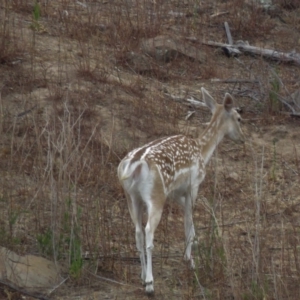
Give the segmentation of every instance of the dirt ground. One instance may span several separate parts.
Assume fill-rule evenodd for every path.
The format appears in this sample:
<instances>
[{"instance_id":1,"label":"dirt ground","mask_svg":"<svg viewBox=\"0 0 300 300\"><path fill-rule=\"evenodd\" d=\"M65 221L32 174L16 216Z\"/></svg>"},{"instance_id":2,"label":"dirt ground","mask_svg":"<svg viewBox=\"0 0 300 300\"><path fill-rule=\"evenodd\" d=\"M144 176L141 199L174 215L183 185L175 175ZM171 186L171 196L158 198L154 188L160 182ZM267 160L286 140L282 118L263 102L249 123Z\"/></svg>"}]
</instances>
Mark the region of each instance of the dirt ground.
<instances>
[{"instance_id":1,"label":"dirt ground","mask_svg":"<svg viewBox=\"0 0 300 300\"><path fill-rule=\"evenodd\" d=\"M300 53L300 7L297 1L276 1L268 8L255 1L172 1L72 1L66 0L40 1L38 13L33 1L9 1L1 0L0 12L0 244L20 254L36 254L51 259L62 268L60 284L45 293L49 299L147 299L139 277L140 266L134 238L134 230L123 193L116 176L117 164L130 150L156 138L180 133L195 137L200 135L210 118L207 108L194 106L187 99L201 100L200 88L205 87L218 102L222 102L225 92L232 94L243 118L242 127L248 141L243 147L225 139L219 147L207 167L207 175L201 186L194 210L194 222L198 243L195 247L196 270L192 272L183 260L184 244L183 214L173 202L167 204L160 224L155 235L154 261L155 299L300 299L300 259L300 132L300 108L291 96L300 89L300 65L244 53L236 57L228 57L222 48L205 45L207 41L228 43L223 22L228 22L234 42L243 40L254 46L279 51ZM187 50L181 51L158 49L154 56L144 50L141 42L158 36L170 38ZM3 284L0 289L0 299L32 299L38 295L26 295ZM205 60L188 56L191 47L195 47Z\"/></svg>"}]
</instances>

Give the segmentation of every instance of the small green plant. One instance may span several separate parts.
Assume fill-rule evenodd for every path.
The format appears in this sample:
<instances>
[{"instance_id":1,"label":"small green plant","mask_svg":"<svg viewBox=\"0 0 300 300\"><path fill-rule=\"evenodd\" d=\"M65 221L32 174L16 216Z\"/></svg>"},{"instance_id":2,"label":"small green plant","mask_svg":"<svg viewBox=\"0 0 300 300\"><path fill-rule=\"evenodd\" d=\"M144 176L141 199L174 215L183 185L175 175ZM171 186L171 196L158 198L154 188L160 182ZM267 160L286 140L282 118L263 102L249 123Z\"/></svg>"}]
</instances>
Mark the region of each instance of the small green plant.
<instances>
[{"instance_id":1,"label":"small green plant","mask_svg":"<svg viewBox=\"0 0 300 300\"><path fill-rule=\"evenodd\" d=\"M75 221L74 223L74 218L79 219L81 215L81 207L77 208L76 212L76 216L69 214L69 211L73 211L71 206L74 205L69 198L67 201L67 206L68 208L64 216L64 228L67 234L65 241L68 245L69 249L69 273L72 278L77 279L80 277L83 265L83 259L81 253L82 244L80 237L80 227Z\"/></svg>"},{"instance_id":2,"label":"small green plant","mask_svg":"<svg viewBox=\"0 0 300 300\"><path fill-rule=\"evenodd\" d=\"M30 27L33 31L39 31L41 27L39 23L40 18L41 14L40 10L40 6L38 2L39 1L35 1L33 12L33 19L31 24Z\"/></svg>"},{"instance_id":3,"label":"small green plant","mask_svg":"<svg viewBox=\"0 0 300 300\"><path fill-rule=\"evenodd\" d=\"M11 237L12 241L14 241L14 243L18 240L15 236L14 229L14 227L19 219L22 213L23 214L27 212L19 209L11 205L10 210L8 213L8 221L10 237Z\"/></svg>"},{"instance_id":4,"label":"small green plant","mask_svg":"<svg viewBox=\"0 0 300 300\"><path fill-rule=\"evenodd\" d=\"M214 207L213 200L209 201L205 201L205 205L209 212L211 216L209 229L205 232L205 237L201 239L201 243L194 244L193 250L195 262L196 266L201 266L201 268L195 268L203 271L200 272L205 274L205 281L208 280L208 282L202 282L205 284L212 280L216 278L223 278L225 277L227 262L224 245L219 230L218 221L214 211ZM198 274L199 278L204 274Z\"/></svg>"},{"instance_id":5,"label":"small green plant","mask_svg":"<svg viewBox=\"0 0 300 300\"><path fill-rule=\"evenodd\" d=\"M20 237L16 235L14 228L20 216L24 211L22 211L12 203L8 203L10 202L6 195L1 196L3 197L0 196L0 204L1 204L3 208L6 204L8 208L9 208L5 216L6 218L2 217L0 221L0 245L4 246L5 247L10 246L8 247L13 247L20 244Z\"/></svg>"},{"instance_id":6,"label":"small green plant","mask_svg":"<svg viewBox=\"0 0 300 300\"><path fill-rule=\"evenodd\" d=\"M10 237L4 225L2 223L0 226L0 245L4 246L8 244L7 243L10 241Z\"/></svg>"},{"instance_id":7,"label":"small green plant","mask_svg":"<svg viewBox=\"0 0 300 300\"><path fill-rule=\"evenodd\" d=\"M77 279L80 277L83 265L83 261L81 253L81 241L79 237L76 234L70 243L70 248L71 246L70 253L70 263L69 272L71 277L75 279Z\"/></svg>"},{"instance_id":8,"label":"small green plant","mask_svg":"<svg viewBox=\"0 0 300 300\"><path fill-rule=\"evenodd\" d=\"M207 234L209 235L203 242L199 244L195 251L196 255L195 254L196 263L202 266L206 270L206 274L213 277L217 273L219 274L226 270L223 268L226 266L226 262L225 251L221 239L215 229L211 232Z\"/></svg>"},{"instance_id":9,"label":"small green plant","mask_svg":"<svg viewBox=\"0 0 300 300\"><path fill-rule=\"evenodd\" d=\"M242 299L245 300L251 300L253 299L262 300L266 299L266 291L268 290L268 286L266 281L265 280L263 286L257 282L256 281L252 281L250 286L250 290L248 293L244 293L242 296Z\"/></svg>"},{"instance_id":10,"label":"small green plant","mask_svg":"<svg viewBox=\"0 0 300 300\"><path fill-rule=\"evenodd\" d=\"M9 213L9 226L11 234L12 234L13 228L13 227L15 224L20 214L18 211L13 211Z\"/></svg>"},{"instance_id":11,"label":"small green plant","mask_svg":"<svg viewBox=\"0 0 300 300\"><path fill-rule=\"evenodd\" d=\"M38 234L37 239L38 244L40 251L44 254L48 255L52 255L53 254L52 239L52 233L51 229L48 228L45 232L46 233Z\"/></svg>"},{"instance_id":12,"label":"small green plant","mask_svg":"<svg viewBox=\"0 0 300 300\"><path fill-rule=\"evenodd\" d=\"M74 210L72 210L72 202L69 198L66 202L66 211L64 214L62 225L62 231L56 239L54 237L54 233L52 228L48 228L44 233L37 235L37 240L40 251L44 254L48 256L54 256L55 254L56 259L61 259L64 255L67 249L68 253L67 257L69 262L69 273L72 278L77 279L80 277L83 265L83 261L81 253L82 244L80 236L80 226L74 221L74 217L79 219L81 215L81 208L77 208L76 213L76 217L69 213Z\"/></svg>"}]
</instances>

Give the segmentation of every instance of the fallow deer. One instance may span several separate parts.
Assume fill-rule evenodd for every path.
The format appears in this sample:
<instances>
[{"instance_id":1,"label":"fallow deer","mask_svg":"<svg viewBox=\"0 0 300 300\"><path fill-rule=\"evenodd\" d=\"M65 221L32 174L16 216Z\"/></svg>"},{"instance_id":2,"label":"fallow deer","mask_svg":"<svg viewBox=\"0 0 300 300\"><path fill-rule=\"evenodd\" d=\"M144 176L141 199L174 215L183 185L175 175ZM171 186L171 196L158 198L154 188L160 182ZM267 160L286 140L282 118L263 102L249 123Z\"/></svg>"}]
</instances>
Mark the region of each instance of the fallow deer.
<instances>
[{"instance_id":1,"label":"fallow deer","mask_svg":"<svg viewBox=\"0 0 300 300\"><path fill-rule=\"evenodd\" d=\"M212 112L212 119L200 138L193 139L183 135L179 135L158 139L132 151L120 162L118 169L118 176L126 196L131 217L135 227L136 246L140 256L141 266L141 277L146 286L146 293L154 293L152 266L152 256L154 233L160 221L166 199L170 198L175 200L184 208L184 223L186 243L184 258L190 261L193 268L194 266L191 250L195 235L192 214L192 208L197 196L199 186L206 174L205 168L215 149L225 135L235 141L244 142L245 138L240 126L241 117L234 108L232 95L226 93L222 105L218 104L206 90L202 88L202 95L205 103ZM147 209L147 223L145 228L147 261L145 257L144 235L142 226L143 206Z\"/></svg>"}]
</instances>

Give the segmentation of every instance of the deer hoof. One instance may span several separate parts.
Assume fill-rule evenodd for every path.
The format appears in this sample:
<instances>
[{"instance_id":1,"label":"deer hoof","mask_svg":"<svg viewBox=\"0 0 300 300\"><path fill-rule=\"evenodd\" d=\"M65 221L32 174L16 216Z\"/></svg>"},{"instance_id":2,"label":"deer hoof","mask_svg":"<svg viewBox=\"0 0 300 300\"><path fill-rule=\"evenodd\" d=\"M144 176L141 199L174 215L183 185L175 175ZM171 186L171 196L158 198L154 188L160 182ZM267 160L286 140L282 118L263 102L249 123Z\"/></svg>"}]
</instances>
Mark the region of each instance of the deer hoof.
<instances>
[{"instance_id":1,"label":"deer hoof","mask_svg":"<svg viewBox=\"0 0 300 300\"><path fill-rule=\"evenodd\" d=\"M149 282L144 283L146 284L145 292L146 290L147 295L153 295L154 293L153 281Z\"/></svg>"}]
</instances>

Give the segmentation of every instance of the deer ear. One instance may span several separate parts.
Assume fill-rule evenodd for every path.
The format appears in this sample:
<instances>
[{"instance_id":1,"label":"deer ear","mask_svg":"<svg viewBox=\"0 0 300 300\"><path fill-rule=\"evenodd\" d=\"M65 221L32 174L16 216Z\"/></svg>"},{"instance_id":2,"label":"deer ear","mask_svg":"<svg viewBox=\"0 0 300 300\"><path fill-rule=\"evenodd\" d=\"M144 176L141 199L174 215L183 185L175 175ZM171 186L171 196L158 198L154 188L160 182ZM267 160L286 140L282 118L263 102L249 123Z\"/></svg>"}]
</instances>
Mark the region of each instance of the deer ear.
<instances>
[{"instance_id":1,"label":"deer ear","mask_svg":"<svg viewBox=\"0 0 300 300\"><path fill-rule=\"evenodd\" d=\"M210 95L206 89L202 87L201 90L203 99L206 105L208 106L212 113L214 113L216 106L216 102L212 96Z\"/></svg>"},{"instance_id":2,"label":"deer ear","mask_svg":"<svg viewBox=\"0 0 300 300\"><path fill-rule=\"evenodd\" d=\"M234 105L234 101L232 96L228 93L226 93L225 96L223 103L224 107L225 108L227 112L229 112L233 109Z\"/></svg>"}]
</instances>

